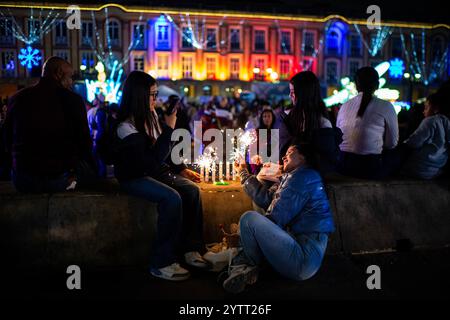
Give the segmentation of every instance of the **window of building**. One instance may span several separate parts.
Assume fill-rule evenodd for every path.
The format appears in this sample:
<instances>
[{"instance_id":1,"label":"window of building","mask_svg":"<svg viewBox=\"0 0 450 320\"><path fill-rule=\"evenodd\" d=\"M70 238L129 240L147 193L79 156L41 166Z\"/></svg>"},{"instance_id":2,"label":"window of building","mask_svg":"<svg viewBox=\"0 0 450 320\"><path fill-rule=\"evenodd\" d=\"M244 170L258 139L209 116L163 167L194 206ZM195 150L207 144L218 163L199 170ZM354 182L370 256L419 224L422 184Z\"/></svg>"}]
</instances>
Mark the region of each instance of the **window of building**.
<instances>
[{"instance_id":1,"label":"window of building","mask_svg":"<svg viewBox=\"0 0 450 320\"><path fill-rule=\"evenodd\" d=\"M144 71L145 67L145 63L144 56L142 55L135 55L133 58L133 65L134 71Z\"/></svg>"},{"instance_id":2,"label":"window of building","mask_svg":"<svg viewBox=\"0 0 450 320\"><path fill-rule=\"evenodd\" d=\"M339 79L338 70L338 66L336 61L328 61L326 64L326 82L329 84L337 84Z\"/></svg>"},{"instance_id":3,"label":"window of building","mask_svg":"<svg viewBox=\"0 0 450 320\"><path fill-rule=\"evenodd\" d=\"M315 49L314 39L315 37L314 33L310 32L306 32L304 33L303 46L302 51L304 56L313 56Z\"/></svg>"},{"instance_id":4,"label":"window of building","mask_svg":"<svg viewBox=\"0 0 450 320\"><path fill-rule=\"evenodd\" d=\"M284 80L289 78L289 77L291 70L291 61L288 59L280 59L280 79Z\"/></svg>"},{"instance_id":5,"label":"window of building","mask_svg":"<svg viewBox=\"0 0 450 320\"><path fill-rule=\"evenodd\" d=\"M254 45L255 51L265 51L266 49L266 32L263 30L255 30L255 34L254 32L255 37L255 41Z\"/></svg>"},{"instance_id":6,"label":"window of building","mask_svg":"<svg viewBox=\"0 0 450 320\"><path fill-rule=\"evenodd\" d=\"M240 63L239 59L237 58L231 58L230 61L230 79L235 79L233 80L239 79Z\"/></svg>"},{"instance_id":7,"label":"window of building","mask_svg":"<svg viewBox=\"0 0 450 320\"><path fill-rule=\"evenodd\" d=\"M401 58L403 54L403 47L402 42L400 37L392 37L391 44L391 56Z\"/></svg>"},{"instance_id":8,"label":"window of building","mask_svg":"<svg viewBox=\"0 0 450 320\"><path fill-rule=\"evenodd\" d=\"M241 49L240 42L240 29L231 29L230 32L230 50L239 50Z\"/></svg>"},{"instance_id":9,"label":"window of building","mask_svg":"<svg viewBox=\"0 0 450 320\"><path fill-rule=\"evenodd\" d=\"M54 53L54 55L63 59L67 61L69 61L69 50L55 50Z\"/></svg>"},{"instance_id":10,"label":"window of building","mask_svg":"<svg viewBox=\"0 0 450 320\"><path fill-rule=\"evenodd\" d=\"M90 51L83 51L81 54L81 66L84 68L80 71L82 71L82 74L92 74L96 72L95 68L96 62L95 56L94 52Z\"/></svg>"},{"instance_id":11,"label":"window of building","mask_svg":"<svg viewBox=\"0 0 450 320\"><path fill-rule=\"evenodd\" d=\"M67 28L66 23L66 22L62 20L56 22L54 32L55 30L54 41L55 45L62 45L67 46L68 44Z\"/></svg>"},{"instance_id":12,"label":"window of building","mask_svg":"<svg viewBox=\"0 0 450 320\"><path fill-rule=\"evenodd\" d=\"M1 74L2 78L6 78L15 77L16 73L16 55L14 51L9 50L7 51L2 51L1 54Z\"/></svg>"},{"instance_id":13,"label":"window of building","mask_svg":"<svg viewBox=\"0 0 450 320\"><path fill-rule=\"evenodd\" d=\"M348 70L348 74L351 79L354 79L355 76L357 71L360 67L360 61L351 60L349 61Z\"/></svg>"},{"instance_id":14,"label":"window of building","mask_svg":"<svg viewBox=\"0 0 450 320\"><path fill-rule=\"evenodd\" d=\"M216 79L217 65L217 59L213 57L207 57L206 60L206 67L207 79Z\"/></svg>"},{"instance_id":15,"label":"window of building","mask_svg":"<svg viewBox=\"0 0 450 320\"><path fill-rule=\"evenodd\" d=\"M255 61L253 73L254 73L254 78L255 80L264 81L265 79L265 71L266 67L265 63L265 59L256 59Z\"/></svg>"},{"instance_id":16,"label":"window of building","mask_svg":"<svg viewBox=\"0 0 450 320\"><path fill-rule=\"evenodd\" d=\"M182 77L186 79L192 79L193 75L193 59L194 58L190 57L183 56L181 60L182 72Z\"/></svg>"},{"instance_id":17,"label":"window of building","mask_svg":"<svg viewBox=\"0 0 450 320\"><path fill-rule=\"evenodd\" d=\"M136 24L134 25L133 26L133 43L134 49L141 50L145 49L146 45L145 40L145 24Z\"/></svg>"},{"instance_id":18,"label":"window of building","mask_svg":"<svg viewBox=\"0 0 450 320\"><path fill-rule=\"evenodd\" d=\"M360 36L355 34L350 36L350 56L354 57L358 57L361 56L362 52L362 44Z\"/></svg>"},{"instance_id":19,"label":"window of building","mask_svg":"<svg viewBox=\"0 0 450 320\"><path fill-rule=\"evenodd\" d=\"M107 34L108 38L107 39L107 43L112 46L116 47L120 46L120 27L119 22L115 21L109 21L107 25Z\"/></svg>"},{"instance_id":20,"label":"window of building","mask_svg":"<svg viewBox=\"0 0 450 320\"><path fill-rule=\"evenodd\" d=\"M156 63L157 74L158 78L162 78L165 79L169 78L169 55L165 54L164 55L160 54L161 55L157 55L157 65Z\"/></svg>"},{"instance_id":21,"label":"window of building","mask_svg":"<svg viewBox=\"0 0 450 320\"><path fill-rule=\"evenodd\" d=\"M187 27L183 27L185 28L182 28L182 48L186 49L190 49L193 48L193 41L192 37L193 37L192 29Z\"/></svg>"},{"instance_id":22,"label":"window of building","mask_svg":"<svg viewBox=\"0 0 450 320\"><path fill-rule=\"evenodd\" d=\"M12 31L13 27L12 26L12 20L3 18L4 19L2 23L0 25L0 44L5 45L10 45L14 44L14 39Z\"/></svg>"},{"instance_id":23,"label":"window of building","mask_svg":"<svg viewBox=\"0 0 450 320\"><path fill-rule=\"evenodd\" d=\"M432 61L438 61L442 59L442 55L444 54L444 50L445 46L444 39L440 36L436 36L434 39L433 37L431 51Z\"/></svg>"},{"instance_id":24,"label":"window of building","mask_svg":"<svg viewBox=\"0 0 450 320\"><path fill-rule=\"evenodd\" d=\"M338 55L340 52L340 36L339 31L335 30L336 29L332 29L327 33L326 42L326 46L327 54L330 55Z\"/></svg>"},{"instance_id":25,"label":"window of building","mask_svg":"<svg viewBox=\"0 0 450 320\"><path fill-rule=\"evenodd\" d=\"M156 48L162 50L170 49L170 38L169 31L170 33L169 25L165 24L157 24L156 27Z\"/></svg>"},{"instance_id":26,"label":"window of building","mask_svg":"<svg viewBox=\"0 0 450 320\"><path fill-rule=\"evenodd\" d=\"M94 43L93 38L93 23L91 22L82 22L81 27L81 45L86 46L93 46Z\"/></svg>"},{"instance_id":27,"label":"window of building","mask_svg":"<svg viewBox=\"0 0 450 320\"><path fill-rule=\"evenodd\" d=\"M291 32L287 31L283 31L281 32L280 51L282 53L287 53L285 54L291 53Z\"/></svg>"},{"instance_id":28,"label":"window of building","mask_svg":"<svg viewBox=\"0 0 450 320\"><path fill-rule=\"evenodd\" d=\"M217 47L217 29L213 28L207 28L207 35L206 48L209 49L216 49Z\"/></svg>"}]
</instances>

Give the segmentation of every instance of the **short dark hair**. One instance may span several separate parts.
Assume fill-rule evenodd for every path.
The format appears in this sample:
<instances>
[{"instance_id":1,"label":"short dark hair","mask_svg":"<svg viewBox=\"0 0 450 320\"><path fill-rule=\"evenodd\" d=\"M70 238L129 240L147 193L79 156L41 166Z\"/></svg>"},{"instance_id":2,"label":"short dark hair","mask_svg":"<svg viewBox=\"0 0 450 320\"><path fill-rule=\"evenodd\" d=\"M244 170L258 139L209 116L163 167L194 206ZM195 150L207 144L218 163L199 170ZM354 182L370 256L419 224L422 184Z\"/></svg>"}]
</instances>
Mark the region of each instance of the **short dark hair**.
<instances>
[{"instance_id":1,"label":"short dark hair","mask_svg":"<svg viewBox=\"0 0 450 320\"><path fill-rule=\"evenodd\" d=\"M312 168L318 170L319 166L319 162L318 155L315 149L310 143L306 143L297 141L293 141L295 142L291 143L290 147L295 147L298 152L302 155L304 156L307 165Z\"/></svg>"}]
</instances>

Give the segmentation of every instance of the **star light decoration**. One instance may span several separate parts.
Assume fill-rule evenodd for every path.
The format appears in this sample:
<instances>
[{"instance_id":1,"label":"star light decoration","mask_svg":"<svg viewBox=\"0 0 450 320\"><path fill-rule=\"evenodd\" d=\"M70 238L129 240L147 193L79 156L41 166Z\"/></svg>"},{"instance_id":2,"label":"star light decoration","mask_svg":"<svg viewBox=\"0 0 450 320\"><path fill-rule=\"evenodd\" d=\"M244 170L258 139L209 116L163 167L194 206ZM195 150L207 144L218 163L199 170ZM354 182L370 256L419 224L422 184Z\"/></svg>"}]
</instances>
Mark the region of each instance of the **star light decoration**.
<instances>
[{"instance_id":1,"label":"star light decoration","mask_svg":"<svg viewBox=\"0 0 450 320\"><path fill-rule=\"evenodd\" d=\"M39 50L31 47L32 46L28 46L25 48L21 48L19 53L18 58L22 66L24 66L29 69L30 69L34 66L39 66L39 61L43 59L42 58Z\"/></svg>"},{"instance_id":2,"label":"star light decoration","mask_svg":"<svg viewBox=\"0 0 450 320\"><path fill-rule=\"evenodd\" d=\"M390 60L389 74L390 78L397 79L399 79L403 77L403 75L405 68L404 63L401 59L397 58Z\"/></svg>"}]
</instances>

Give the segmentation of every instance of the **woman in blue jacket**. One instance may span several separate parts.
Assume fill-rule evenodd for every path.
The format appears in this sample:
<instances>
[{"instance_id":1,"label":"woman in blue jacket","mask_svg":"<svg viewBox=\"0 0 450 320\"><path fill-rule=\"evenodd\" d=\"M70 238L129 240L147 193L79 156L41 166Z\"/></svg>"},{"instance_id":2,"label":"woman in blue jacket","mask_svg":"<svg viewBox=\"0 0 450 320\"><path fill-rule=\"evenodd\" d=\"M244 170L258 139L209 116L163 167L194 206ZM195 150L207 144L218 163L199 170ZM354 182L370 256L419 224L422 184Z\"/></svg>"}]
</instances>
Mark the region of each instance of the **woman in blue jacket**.
<instances>
[{"instance_id":1,"label":"woman in blue jacket","mask_svg":"<svg viewBox=\"0 0 450 320\"><path fill-rule=\"evenodd\" d=\"M156 80L144 72L132 71L125 80L119 116L120 123L117 129L117 156L115 164L115 174L120 183L122 189L129 194L149 200L158 204L158 212L157 231L152 254L150 272L154 276L173 281L182 280L189 278L189 272L178 264L177 253L184 254L185 261L190 265L201 267L207 266L200 253L204 248L202 237L202 205L199 189L193 181L199 182L200 178L198 174L188 169L183 165L173 165L170 157L172 146L171 137L176 121L176 110L165 116L165 124L159 122L155 108L156 98L158 94Z\"/></svg>"},{"instance_id":2,"label":"woman in blue jacket","mask_svg":"<svg viewBox=\"0 0 450 320\"><path fill-rule=\"evenodd\" d=\"M325 253L329 234L335 230L333 219L328 200L320 174L311 168L314 161L314 149L304 143L300 145L291 145L283 158L283 173L280 182L268 188L257 180L255 176L249 174L245 165L236 165L245 191L259 207L264 208L267 214L263 215L253 211L246 212L240 219L240 237L243 250L233 259L227 278L223 283L224 289L232 293L238 293L245 289L245 285L254 283L257 278L258 267L263 261L267 261L277 272L284 276L298 281L310 278L318 271Z\"/></svg>"}]
</instances>

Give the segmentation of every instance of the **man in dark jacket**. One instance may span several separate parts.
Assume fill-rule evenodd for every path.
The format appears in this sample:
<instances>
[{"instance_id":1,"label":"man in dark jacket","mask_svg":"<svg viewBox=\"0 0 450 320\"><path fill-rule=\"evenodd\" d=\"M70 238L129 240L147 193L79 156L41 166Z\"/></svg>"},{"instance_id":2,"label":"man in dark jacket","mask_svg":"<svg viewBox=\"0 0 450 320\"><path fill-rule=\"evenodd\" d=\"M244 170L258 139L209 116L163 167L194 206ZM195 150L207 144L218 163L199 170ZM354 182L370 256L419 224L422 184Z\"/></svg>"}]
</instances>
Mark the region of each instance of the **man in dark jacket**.
<instances>
[{"instance_id":1,"label":"man in dark jacket","mask_svg":"<svg viewBox=\"0 0 450 320\"><path fill-rule=\"evenodd\" d=\"M266 216L253 211L246 212L240 219L240 237L243 250L234 258L228 273L228 277L223 284L225 290L234 293L242 292L247 284L253 284L257 278L258 266L265 260L278 272L284 276L298 281L310 278L317 272L321 264L326 248L329 234L335 230L333 219L326 193L319 173L311 168L314 157L312 147L305 145L291 145L283 158L283 173L280 182L268 188L249 173L244 165L237 165L236 168L240 175L245 192L250 196L255 203L266 211Z\"/></svg>"},{"instance_id":2,"label":"man in dark jacket","mask_svg":"<svg viewBox=\"0 0 450 320\"><path fill-rule=\"evenodd\" d=\"M51 57L44 63L41 80L35 85L24 89L15 94L9 101L4 131L5 144L7 149L12 155L12 180L17 190L23 192L56 192L74 188L77 180L76 172L81 162L90 159L91 149L91 143L84 104L80 96L71 91L73 69L69 63L59 57Z\"/></svg>"}]
</instances>

